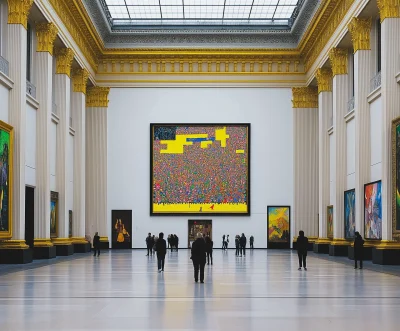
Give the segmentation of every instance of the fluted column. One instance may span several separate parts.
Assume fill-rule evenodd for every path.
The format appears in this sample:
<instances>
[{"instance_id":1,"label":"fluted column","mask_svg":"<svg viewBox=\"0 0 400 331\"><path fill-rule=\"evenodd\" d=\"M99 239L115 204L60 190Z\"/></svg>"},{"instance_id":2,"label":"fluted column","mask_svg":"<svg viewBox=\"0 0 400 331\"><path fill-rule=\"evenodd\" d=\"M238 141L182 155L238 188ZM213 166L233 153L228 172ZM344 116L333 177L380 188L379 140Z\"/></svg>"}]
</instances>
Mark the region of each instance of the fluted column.
<instances>
[{"instance_id":1,"label":"fluted column","mask_svg":"<svg viewBox=\"0 0 400 331\"><path fill-rule=\"evenodd\" d=\"M74 55L72 50L68 48L56 49L56 64L55 87L55 101L57 105L58 115L60 120L57 129L57 159L56 163L57 183L57 190L59 194L58 205L58 238L53 239L54 244L67 245L72 243L69 237L69 213L67 201L68 195L68 179L67 175L68 159L68 144L69 126L71 93L70 88L71 84L70 80L71 66Z\"/></svg>"},{"instance_id":2,"label":"fluted column","mask_svg":"<svg viewBox=\"0 0 400 331\"><path fill-rule=\"evenodd\" d=\"M101 87L93 87L88 90L86 104L86 200L86 232L93 237L94 233L98 231L102 242L108 242L107 209L107 113L109 88Z\"/></svg>"},{"instance_id":3,"label":"fluted column","mask_svg":"<svg viewBox=\"0 0 400 331\"><path fill-rule=\"evenodd\" d=\"M364 232L364 185L370 181L370 165L371 151L370 128L370 121L369 104L367 98L369 91L369 83L372 76L372 58L370 42L372 18L353 18L348 27L352 37L354 52L354 84L355 118L356 139L355 160L356 167L355 176L355 221L356 230L363 234Z\"/></svg>"},{"instance_id":4,"label":"fluted column","mask_svg":"<svg viewBox=\"0 0 400 331\"><path fill-rule=\"evenodd\" d=\"M86 154L85 156L86 109L86 86L88 78L88 72L84 69L79 69L73 73L73 78L72 109L73 126L75 130L74 143L74 190L73 194L74 206L72 238L74 244L85 242L85 160Z\"/></svg>"},{"instance_id":5,"label":"fluted column","mask_svg":"<svg viewBox=\"0 0 400 331\"><path fill-rule=\"evenodd\" d=\"M37 96L40 106L37 112L36 130L37 152L36 183L34 235L34 247L52 246L50 238L50 131L52 100L52 78L53 44L57 34L57 29L53 23L39 23L36 25L37 43L37 54L36 58L37 76Z\"/></svg>"},{"instance_id":6,"label":"fluted column","mask_svg":"<svg viewBox=\"0 0 400 331\"><path fill-rule=\"evenodd\" d=\"M327 207L330 203L330 148L328 130L330 128L331 124L330 120L332 115L332 70L329 68L321 68L316 72L316 77L318 84L319 124L319 233L318 235L320 239L327 239Z\"/></svg>"},{"instance_id":7,"label":"fluted column","mask_svg":"<svg viewBox=\"0 0 400 331\"><path fill-rule=\"evenodd\" d=\"M308 237L312 240L318 236L318 100L317 89L312 87L292 88L293 100L293 119L294 141L294 202L293 215L295 227L295 231L294 236L297 237L299 230L303 230Z\"/></svg>"},{"instance_id":8,"label":"fluted column","mask_svg":"<svg viewBox=\"0 0 400 331\"><path fill-rule=\"evenodd\" d=\"M340 244L340 241L344 241L344 192L346 188L346 127L345 118L349 96L348 60L348 51L345 49L333 48L328 55L332 66L333 78L333 122L334 130L335 152L335 172L334 193L333 227L334 235L334 244Z\"/></svg>"}]
</instances>

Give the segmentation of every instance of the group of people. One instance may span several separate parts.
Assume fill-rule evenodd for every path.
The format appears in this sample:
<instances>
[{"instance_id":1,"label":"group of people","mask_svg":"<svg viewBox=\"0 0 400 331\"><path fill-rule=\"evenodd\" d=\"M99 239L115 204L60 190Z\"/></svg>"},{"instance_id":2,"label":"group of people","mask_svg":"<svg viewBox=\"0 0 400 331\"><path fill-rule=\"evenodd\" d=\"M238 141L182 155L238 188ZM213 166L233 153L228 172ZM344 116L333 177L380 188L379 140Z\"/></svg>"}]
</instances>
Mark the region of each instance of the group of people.
<instances>
[{"instance_id":1,"label":"group of people","mask_svg":"<svg viewBox=\"0 0 400 331\"><path fill-rule=\"evenodd\" d=\"M151 233L148 233L148 235L146 238L147 255L145 256L150 256L156 253L156 244L157 242L160 238L154 235L151 235ZM169 234L167 238L168 245L168 249L171 249L171 253L174 250L178 251L179 239L177 235L175 234Z\"/></svg>"}]
</instances>

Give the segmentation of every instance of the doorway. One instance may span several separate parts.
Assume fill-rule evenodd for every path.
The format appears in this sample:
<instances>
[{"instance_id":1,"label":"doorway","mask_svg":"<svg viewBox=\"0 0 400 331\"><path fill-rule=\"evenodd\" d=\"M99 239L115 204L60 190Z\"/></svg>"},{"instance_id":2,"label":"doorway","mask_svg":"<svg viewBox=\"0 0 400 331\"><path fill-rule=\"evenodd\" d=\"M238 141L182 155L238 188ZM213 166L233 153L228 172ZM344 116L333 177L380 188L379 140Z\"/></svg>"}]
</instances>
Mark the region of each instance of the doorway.
<instances>
[{"instance_id":1,"label":"doorway","mask_svg":"<svg viewBox=\"0 0 400 331\"><path fill-rule=\"evenodd\" d=\"M35 188L26 186L25 203L25 241L28 246L32 249L33 249L34 245L34 198Z\"/></svg>"},{"instance_id":2,"label":"doorway","mask_svg":"<svg viewBox=\"0 0 400 331\"><path fill-rule=\"evenodd\" d=\"M212 220L188 220L188 248L191 248L192 243L196 240L196 235L197 233L201 233L204 235L209 235L211 240L212 240Z\"/></svg>"}]
</instances>

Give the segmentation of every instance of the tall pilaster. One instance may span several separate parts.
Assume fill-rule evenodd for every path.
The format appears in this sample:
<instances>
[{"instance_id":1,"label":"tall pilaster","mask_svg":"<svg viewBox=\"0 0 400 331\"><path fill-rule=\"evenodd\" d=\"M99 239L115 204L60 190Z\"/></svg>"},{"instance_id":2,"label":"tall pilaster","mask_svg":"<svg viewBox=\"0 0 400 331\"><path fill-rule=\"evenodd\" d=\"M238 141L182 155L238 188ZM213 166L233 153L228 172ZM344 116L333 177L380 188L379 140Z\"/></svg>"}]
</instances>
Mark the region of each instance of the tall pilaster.
<instances>
[{"instance_id":1,"label":"tall pilaster","mask_svg":"<svg viewBox=\"0 0 400 331\"><path fill-rule=\"evenodd\" d=\"M93 87L88 90L86 102L86 198L86 232L93 237L94 233L98 231L103 245L108 247L107 204L107 113L109 88L103 87Z\"/></svg>"},{"instance_id":2,"label":"tall pilaster","mask_svg":"<svg viewBox=\"0 0 400 331\"><path fill-rule=\"evenodd\" d=\"M71 48L66 48L56 49L56 64L55 87L55 101L57 105L58 115L60 120L57 127L57 158L56 165L58 200L58 237L53 239L53 243L57 246L57 255L69 255L73 253L72 241L69 237L69 220L68 197L68 178L67 174L68 162L68 146L69 126L71 94L70 88L71 84L70 80L71 68L74 54Z\"/></svg>"},{"instance_id":3,"label":"tall pilaster","mask_svg":"<svg viewBox=\"0 0 400 331\"><path fill-rule=\"evenodd\" d=\"M346 127L345 118L349 96L348 60L348 53L347 49L333 48L328 55L332 66L333 78L333 119L335 150L335 177L334 188L333 221L334 241L331 243L329 255L347 255L347 248L348 242L344 240L344 192L346 188Z\"/></svg>"},{"instance_id":4,"label":"tall pilaster","mask_svg":"<svg viewBox=\"0 0 400 331\"><path fill-rule=\"evenodd\" d=\"M362 234L364 233L364 185L370 181L370 158L371 152L370 123L369 104L367 98L369 91L369 83L372 77L372 55L370 43L372 20L371 18L353 18L348 27L352 37L354 52L354 86L356 142L355 157L355 214L356 230Z\"/></svg>"},{"instance_id":5,"label":"tall pilaster","mask_svg":"<svg viewBox=\"0 0 400 331\"><path fill-rule=\"evenodd\" d=\"M55 257L54 251L48 247L53 246L50 239L50 130L52 102L52 76L53 44L58 32L56 26L52 23L39 23L36 25L37 43L37 54L36 58L37 76L37 96L40 106L37 112L36 131L36 142L37 158L36 177L35 200L34 245L34 254L35 258L48 258Z\"/></svg>"},{"instance_id":6,"label":"tall pilaster","mask_svg":"<svg viewBox=\"0 0 400 331\"><path fill-rule=\"evenodd\" d=\"M294 139L294 158L295 162L294 169L294 201L293 216L295 224L295 231L294 236L297 237L299 230L303 230L310 239L310 241L315 240L318 236L318 100L317 89L312 87L292 88L293 102L293 117Z\"/></svg>"}]
</instances>

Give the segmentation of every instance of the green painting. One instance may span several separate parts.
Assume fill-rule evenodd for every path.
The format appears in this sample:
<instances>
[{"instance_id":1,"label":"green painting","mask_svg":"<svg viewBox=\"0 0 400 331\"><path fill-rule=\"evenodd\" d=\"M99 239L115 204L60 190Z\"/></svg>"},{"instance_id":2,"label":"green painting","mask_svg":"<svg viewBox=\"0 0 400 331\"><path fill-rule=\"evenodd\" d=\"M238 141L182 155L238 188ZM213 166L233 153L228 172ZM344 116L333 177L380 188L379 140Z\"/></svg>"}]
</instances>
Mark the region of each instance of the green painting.
<instances>
[{"instance_id":1,"label":"green painting","mask_svg":"<svg viewBox=\"0 0 400 331\"><path fill-rule=\"evenodd\" d=\"M12 165L12 137L13 131L12 127L5 123L0 121L0 239L8 239L12 237L11 203L11 199Z\"/></svg>"}]
</instances>

